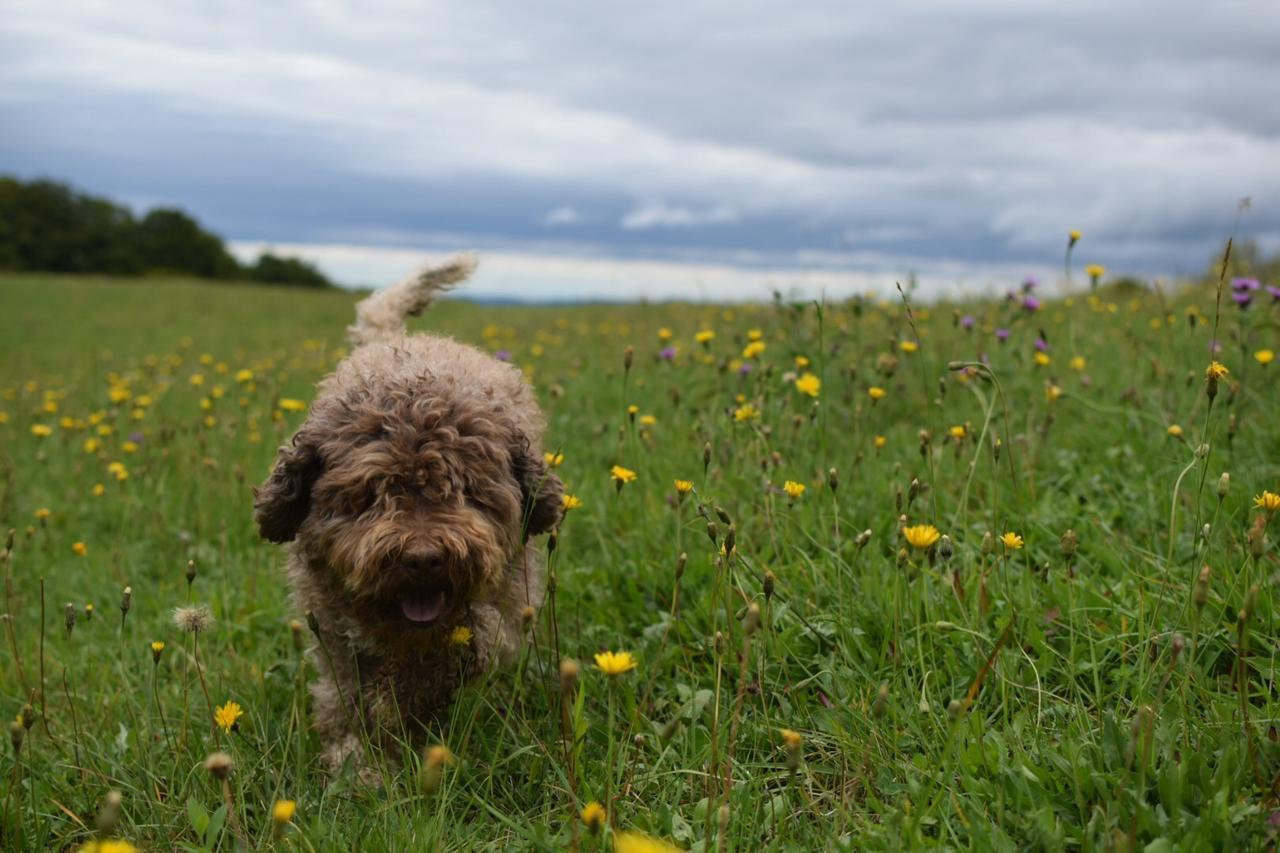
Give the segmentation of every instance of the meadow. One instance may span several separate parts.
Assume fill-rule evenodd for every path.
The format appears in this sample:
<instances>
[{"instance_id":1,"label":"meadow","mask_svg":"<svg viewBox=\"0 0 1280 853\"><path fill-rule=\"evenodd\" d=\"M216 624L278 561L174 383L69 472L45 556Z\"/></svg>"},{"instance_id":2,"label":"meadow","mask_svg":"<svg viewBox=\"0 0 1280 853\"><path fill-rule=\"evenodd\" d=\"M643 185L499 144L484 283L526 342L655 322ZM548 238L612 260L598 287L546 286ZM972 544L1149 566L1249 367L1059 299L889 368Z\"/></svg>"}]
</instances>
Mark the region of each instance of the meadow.
<instances>
[{"instance_id":1,"label":"meadow","mask_svg":"<svg viewBox=\"0 0 1280 853\"><path fill-rule=\"evenodd\" d=\"M309 629L287 600L281 550L258 540L250 494L305 414L314 383L343 357L355 295L169 280L0 275L0 522L6 531L0 706L11 739L0 767L0 846L7 850L125 849L184 850L535 850L1046 849L1273 849L1280 830L1275 518L1280 509L1279 293L1231 282L1176 288L1010 286L1009 298L921 305L895 296L813 304L496 307L446 300L413 325L449 333L523 366L549 415L548 451L572 498L547 553L553 586L520 661L465 688L422 752L372 786L324 771L308 721ZM191 634L174 623L174 608L208 605L214 621Z\"/></svg>"}]
</instances>

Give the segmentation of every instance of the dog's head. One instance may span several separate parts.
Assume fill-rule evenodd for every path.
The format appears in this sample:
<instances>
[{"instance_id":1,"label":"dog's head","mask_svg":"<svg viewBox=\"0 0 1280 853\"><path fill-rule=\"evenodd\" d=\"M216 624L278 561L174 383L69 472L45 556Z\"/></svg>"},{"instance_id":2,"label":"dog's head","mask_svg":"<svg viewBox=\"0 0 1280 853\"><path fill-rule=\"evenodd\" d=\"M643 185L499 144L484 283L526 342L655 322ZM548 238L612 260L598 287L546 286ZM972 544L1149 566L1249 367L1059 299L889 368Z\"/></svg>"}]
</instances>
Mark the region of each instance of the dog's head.
<instances>
[{"instance_id":1,"label":"dog's head","mask_svg":"<svg viewBox=\"0 0 1280 853\"><path fill-rule=\"evenodd\" d=\"M273 472L255 494L255 515L262 537L277 543L295 540L309 570L321 574L320 581L341 595L362 628L389 644L436 642L463 620L469 607L491 598L507 582L511 559L520 553L526 537L549 531L561 518L562 483L546 466L537 448L495 399L453 392L434 396L420 388L374 388L347 395L321 396L289 445L281 449Z\"/></svg>"}]
</instances>

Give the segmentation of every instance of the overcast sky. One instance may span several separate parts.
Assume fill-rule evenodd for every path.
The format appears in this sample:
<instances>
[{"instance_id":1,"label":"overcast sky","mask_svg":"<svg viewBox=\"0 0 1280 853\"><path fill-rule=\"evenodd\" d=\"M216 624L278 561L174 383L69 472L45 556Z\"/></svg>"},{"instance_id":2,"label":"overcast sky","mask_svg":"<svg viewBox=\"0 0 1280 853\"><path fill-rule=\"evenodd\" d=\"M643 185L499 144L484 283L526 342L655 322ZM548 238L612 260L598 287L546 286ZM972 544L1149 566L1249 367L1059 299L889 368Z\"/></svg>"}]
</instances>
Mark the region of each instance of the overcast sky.
<instances>
[{"instance_id":1,"label":"overcast sky","mask_svg":"<svg viewBox=\"0 0 1280 853\"><path fill-rule=\"evenodd\" d=\"M1231 230L1241 196L1254 199L1238 230L1280 249L1280 2L1040 2L1021 0L767 3L689 0L680 3L246 2L0 1L0 172L53 176L133 205L180 204L247 253L265 242L301 251L347 281L380 283L413 254L471 246L508 264L508 279L479 281L492 292L519 288L522 257L582 281L558 291L554 275L529 275L525 294L579 295L595 286L625 297L648 275L661 296L696 284L697 296L735 292L725 268L750 268L753 286L809 282L837 290L916 273L938 291L956 283L1002 287L1023 271L1054 275L1069 228L1086 232L1077 259L1149 274L1199 271Z\"/></svg>"}]
</instances>

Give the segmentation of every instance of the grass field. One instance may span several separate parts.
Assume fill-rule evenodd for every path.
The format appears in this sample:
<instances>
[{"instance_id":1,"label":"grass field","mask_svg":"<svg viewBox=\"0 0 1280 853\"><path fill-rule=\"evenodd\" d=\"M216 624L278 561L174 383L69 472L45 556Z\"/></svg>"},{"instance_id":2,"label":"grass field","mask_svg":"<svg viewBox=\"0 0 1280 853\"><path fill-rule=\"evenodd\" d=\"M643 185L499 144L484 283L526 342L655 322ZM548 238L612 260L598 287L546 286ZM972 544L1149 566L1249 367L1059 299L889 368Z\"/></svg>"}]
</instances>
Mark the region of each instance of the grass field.
<instances>
[{"instance_id":1,"label":"grass field","mask_svg":"<svg viewBox=\"0 0 1280 853\"><path fill-rule=\"evenodd\" d=\"M122 795L106 831L146 849L647 849L630 831L692 849L1272 849L1280 829L1275 528L1280 488L1280 364L1264 364L1280 343L1280 303L1261 290L1247 312L1209 287L1175 293L1107 290L1061 299L905 307L902 300L748 306L483 307L448 301L415 323L508 355L527 370L549 415L548 447L564 454L558 472L581 505L568 512L550 560L555 586L521 662L466 689L433 736L455 759L414 756L378 790L324 773L308 723L304 624L291 627L280 550L257 539L249 492L301 420L314 383L341 358L354 296L188 283L0 276L0 523L17 531L6 559L0 706L16 743L0 766L0 848L59 851L91 841L110 790ZM208 603L217 621L193 637L173 625L174 607ZM592 661L603 650L630 652L639 666L609 678ZM579 815L590 800L608 804L608 826L594 834ZM230 732L214 725L214 708L234 700L244 712ZM234 761L224 787L203 765L218 750ZM575 689L562 694L556 659L580 662ZM637 473L622 486L610 476L615 464ZM1230 371L1207 379L1212 358Z\"/></svg>"}]
</instances>

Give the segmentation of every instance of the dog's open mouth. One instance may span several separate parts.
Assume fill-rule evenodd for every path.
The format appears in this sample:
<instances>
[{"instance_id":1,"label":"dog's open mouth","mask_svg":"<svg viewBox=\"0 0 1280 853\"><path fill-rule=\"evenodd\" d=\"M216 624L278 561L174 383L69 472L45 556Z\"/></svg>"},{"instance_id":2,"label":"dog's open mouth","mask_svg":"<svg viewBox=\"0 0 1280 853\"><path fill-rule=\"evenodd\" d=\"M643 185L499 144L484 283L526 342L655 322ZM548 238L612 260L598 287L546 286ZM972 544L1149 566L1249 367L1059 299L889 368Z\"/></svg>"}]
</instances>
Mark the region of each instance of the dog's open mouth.
<instances>
[{"instance_id":1,"label":"dog's open mouth","mask_svg":"<svg viewBox=\"0 0 1280 853\"><path fill-rule=\"evenodd\" d=\"M430 589L409 591L404 594L400 601L402 615L411 622L423 626L433 624L447 611L450 601L450 590L446 587L434 587Z\"/></svg>"}]
</instances>

